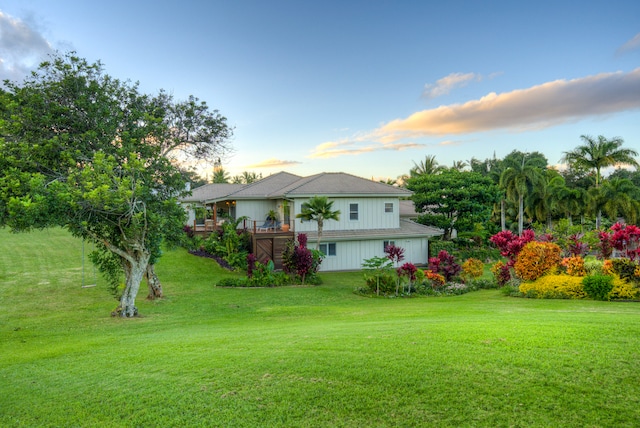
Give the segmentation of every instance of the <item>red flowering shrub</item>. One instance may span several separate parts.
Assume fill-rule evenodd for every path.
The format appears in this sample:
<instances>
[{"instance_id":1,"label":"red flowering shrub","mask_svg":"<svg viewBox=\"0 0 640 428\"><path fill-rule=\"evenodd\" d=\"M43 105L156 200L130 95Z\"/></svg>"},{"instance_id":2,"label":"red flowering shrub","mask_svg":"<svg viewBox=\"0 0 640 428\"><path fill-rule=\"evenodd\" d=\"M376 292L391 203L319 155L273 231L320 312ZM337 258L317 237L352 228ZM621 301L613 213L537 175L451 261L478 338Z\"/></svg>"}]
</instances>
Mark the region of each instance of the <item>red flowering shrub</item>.
<instances>
[{"instance_id":1,"label":"red flowering shrub","mask_svg":"<svg viewBox=\"0 0 640 428\"><path fill-rule=\"evenodd\" d=\"M612 256L613 248L612 237L610 233L605 231L599 231L598 236L599 242L597 246L599 251L598 258L602 260L608 259Z\"/></svg>"},{"instance_id":2,"label":"red flowering shrub","mask_svg":"<svg viewBox=\"0 0 640 428\"><path fill-rule=\"evenodd\" d=\"M428 260L429 264L428 265L430 271L443 275L447 282L452 280L461 270L461 266L455 262L454 257L445 250L441 250L437 257L433 257Z\"/></svg>"},{"instance_id":3,"label":"red flowering shrub","mask_svg":"<svg viewBox=\"0 0 640 428\"><path fill-rule=\"evenodd\" d=\"M502 231L492 236L490 240L493 244L497 246L500 251L501 255L508 258L508 263L509 267L513 266L518 255L522 248L529 242L533 241L535 238L535 233L531 230L525 230L521 236L519 236L508 230Z\"/></svg>"},{"instance_id":4,"label":"red flowering shrub","mask_svg":"<svg viewBox=\"0 0 640 428\"><path fill-rule=\"evenodd\" d=\"M583 232L578 234L573 234L568 237L567 247L567 251L573 258L578 256L583 257L588 253L589 249L589 245L581 241L584 236Z\"/></svg>"},{"instance_id":5,"label":"red flowering shrub","mask_svg":"<svg viewBox=\"0 0 640 428\"><path fill-rule=\"evenodd\" d=\"M529 281L535 280L559 265L561 260L561 248L556 244L545 242L537 242L533 241L526 244L518 254L514 267L516 273L521 279Z\"/></svg>"},{"instance_id":6,"label":"red flowering shrub","mask_svg":"<svg viewBox=\"0 0 640 428\"><path fill-rule=\"evenodd\" d=\"M404 260L404 252L405 252L404 248L393 245L389 245L384 248L384 251L388 258L395 264L399 263L400 261Z\"/></svg>"},{"instance_id":7,"label":"red flowering shrub","mask_svg":"<svg viewBox=\"0 0 640 428\"><path fill-rule=\"evenodd\" d=\"M626 257L633 261L640 256L640 249L638 248L640 243L640 228L634 225L623 225L619 223L615 223L611 228L613 235L611 239L612 244L615 249L624 252Z\"/></svg>"}]
</instances>

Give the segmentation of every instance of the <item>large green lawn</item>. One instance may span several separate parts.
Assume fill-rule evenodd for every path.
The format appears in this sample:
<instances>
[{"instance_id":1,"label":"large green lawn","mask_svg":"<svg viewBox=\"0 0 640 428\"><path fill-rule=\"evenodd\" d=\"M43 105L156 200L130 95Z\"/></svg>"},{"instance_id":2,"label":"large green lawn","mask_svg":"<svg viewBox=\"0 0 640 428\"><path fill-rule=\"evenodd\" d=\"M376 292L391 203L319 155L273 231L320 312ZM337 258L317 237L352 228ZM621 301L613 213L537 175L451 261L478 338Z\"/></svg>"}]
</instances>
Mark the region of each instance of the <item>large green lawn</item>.
<instances>
[{"instance_id":1,"label":"large green lawn","mask_svg":"<svg viewBox=\"0 0 640 428\"><path fill-rule=\"evenodd\" d=\"M228 427L317 426L363 427L382 426L522 426L631 427L640 425L640 305L632 303L504 298L496 289L445 298L384 299L364 298L352 294L353 287L362 285L360 273L323 274L324 285L313 287L290 287L275 289L217 289L214 284L224 273L210 260L198 259L181 250L167 252L157 266L167 297L161 302L146 302L144 287L137 302L143 317L127 321L108 316L116 304L100 278L96 287L82 288L81 242L58 229L17 236L0 229L0 426L221 426ZM85 267L85 283L94 281L91 265Z\"/></svg>"}]
</instances>

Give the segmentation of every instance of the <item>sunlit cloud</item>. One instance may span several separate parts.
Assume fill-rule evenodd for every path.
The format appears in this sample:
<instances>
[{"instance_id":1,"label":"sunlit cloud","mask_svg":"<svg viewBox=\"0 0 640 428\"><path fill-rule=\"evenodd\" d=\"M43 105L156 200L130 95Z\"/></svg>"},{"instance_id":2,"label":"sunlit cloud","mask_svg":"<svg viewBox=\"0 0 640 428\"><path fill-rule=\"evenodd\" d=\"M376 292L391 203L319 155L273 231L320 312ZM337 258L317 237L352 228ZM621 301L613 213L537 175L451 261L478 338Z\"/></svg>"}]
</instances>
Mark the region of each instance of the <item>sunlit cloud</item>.
<instances>
[{"instance_id":1,"label":"sunlit cloud","mask_svg":"<svg viewBox=\"0 0 640 428\"><path fill-rule=\"evenodd\" d=\"M619 72L607 73L570 80L560 80L549 82L529 88L499 94L491 93L479 99L460 104L455 104L417 112L404 119L394 120L373 131L370 135L387 142L408 138L463 134L501 129L520 131L541 129L590 117L609 115L615 113L640 108L640 67L628 73Z\"/></svg>"},{"instance_id":2,"label":"sunlit cloud","mask_svg":"<svg viewBox=\"0 0 640 428\"><path fill-rule=\"evenodd\" d=\"M274 168L291 166L300 164L302 162L296 161L287 160L283 160L272 158L258 163L246 166L249 168L255 168L253 169L262 168Z\"/></svg>"},{"instance_id":3,"label":"sunlit cloud","mask_svg":"<svg viewBox=\"0 0 640 428\"><path fill-rule=\"evenodd\" d=\"M640 33L638 33L631 39L624 44L619 48L617 49L616 54L620 54L638 49L640 49Z\"/></svg>"},{"instance_id":4,"label":"sunlit cloud","mask_svg":"<svg viewBox=\"0 0 640 428\"><path fill-rule=\"evenodd\" d=\"M329 146L325 143L318 145L309 156L309 158L316 158L325 159L348 155L352 155L352 156L381 151L400 151L425 147L425 144L421 144L412 142L402 143L387 143L389 144L373 143L353 148L344 148L347 147L351 147L358 144L357 142L346 140L340 143L334 142Z\"/></svg>"},{"instance_id":5,"label":"sunlit cloud","mask_svg":"<svg viewBox=\"0 0 640 428\"><path fill-rule=\"evenodd\" d=\"M482 77L474 73L452 73L438 80L437 80L435 84L426 84L423 93L423 97L430 99L448 94L451 90L457 87L464 87L471 81L480 81Z\"/></svg>"},{"instance_id":6,"label":"sunlit cloud","mask_svg":"<svg viewBox=\"0 0 640 428\"><path fill-rule=\"evenodd\" d=\"M460 104L447 105L417 112L404 119L397 119L369 132L362 132L341 140L325 142L316 146L309 157L314 158L330 158L347 155L355 155L385 150L401 150L426 147L434 144L422 144L414 141L419 138L429 138L501 130L520 132L541 129L594 117L603 117L621 112L640 109L640 68L627 73L621 72L606 73L570 80L558 80L531 87L498 94L490 93L479 99ZM435 145L448 146L463 144L455 140L445 140ZM409 143L398 142L407 139L414 140Z\"/></svg>"},{"instance_id":7,"label":"sunlit cloud","mask_svg":"<svg viewBox=\"0 0 640 428\"><path fill-rule=\"evenodd\" d=\"M461 141L451 140L447 140L443 141L441 141L441 142L437 144L440 146L458 146L462 144L462 142Z\"/></svg>"},{"instance_id":8,"label":"sunlit cloud","mask_svg":"<svg viewBox=\"0 0 640 428\"><path fill-rule=\"evenodd\" d=\"M47 40L35 29L25 22L15 18L0 11L0 81L7 79L13 81L17 81L21 80L47 56L53 49Z\"/></svg>"}]
</instances>

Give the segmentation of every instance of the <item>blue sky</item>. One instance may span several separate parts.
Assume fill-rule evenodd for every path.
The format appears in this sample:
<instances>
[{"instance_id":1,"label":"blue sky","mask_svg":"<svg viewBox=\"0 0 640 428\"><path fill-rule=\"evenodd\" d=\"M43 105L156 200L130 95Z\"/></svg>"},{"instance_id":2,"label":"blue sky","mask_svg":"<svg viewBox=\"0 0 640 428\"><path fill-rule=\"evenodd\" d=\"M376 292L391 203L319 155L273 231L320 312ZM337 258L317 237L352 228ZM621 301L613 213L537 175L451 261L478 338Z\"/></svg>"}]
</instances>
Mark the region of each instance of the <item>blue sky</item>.
<instances>
[{"instance_id":1,"label":"blue sky","mask_svg":"<svg viewBox=\"0 0 640 428\"><path fill-rule=\"evenodd\" d=\"M139 82L143 91L153 94L162 88L182 100L192 93L222 113L235 128L234 154L222 163L232 176L246 170L268 175L282 170L304 175L327 171L342 171L369 178L397 178L426 156L434 156L440 164L504 156L513 150L541 151L553 165L558 163L563 153L581 144L580 134L623 137L626 146L640 151L640 1L576 1L313 1L90 1L0 0L0 77L18 80L51 50L73 50L90 61L101 60L110 75Z\"/></svg>"}]
</instances>

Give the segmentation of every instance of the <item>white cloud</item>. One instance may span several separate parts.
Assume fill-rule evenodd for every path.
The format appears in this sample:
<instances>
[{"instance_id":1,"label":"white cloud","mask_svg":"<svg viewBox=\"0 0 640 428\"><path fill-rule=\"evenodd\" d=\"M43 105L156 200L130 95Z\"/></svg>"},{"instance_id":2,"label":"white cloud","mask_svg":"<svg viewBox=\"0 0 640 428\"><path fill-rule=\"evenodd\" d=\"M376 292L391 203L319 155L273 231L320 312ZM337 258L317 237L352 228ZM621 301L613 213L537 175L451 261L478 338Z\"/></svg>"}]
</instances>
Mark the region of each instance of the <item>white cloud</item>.
<instances>
[{"instance_id":1,"label":"white cloud","mask_svg":"<svg viewBox=\"0 0 640 428\"><path fill-rule=\"evenodd\" d=\"M617 54L621 54L625 52L632 51L638 49L640 49L640 33L638 33L631 39L621 46L616 52Z\"/></svg>"},{"instance_id":2,"label":"white cloud","mask_svg":"<svg viewBox=\"0 0 640 428\"><path fill-rule=\"evenodd\" d=\"M31 69L35 68L53 49L49 43L40 33L23 21L15 18L0 11L0 81L7 79L15 81L19 81L27 75Z\"/></svg>"},{"instance_id":3,"label":"white cloud","mask_svg":"<svg viewBox=\"0 0 640 428\"><path fill-rule=\"evenodd\" d=\"M477 81L481 80L481 76L477 75L474 73L452 73L438 80L437 80L435 84L426 84L423 93L423 97L430 99L448 94L453 89L457 87L464 87L471 81Z\"/></svg>"}]
</instances>

